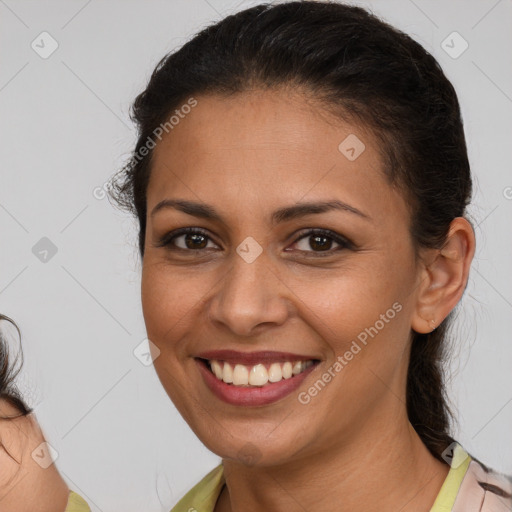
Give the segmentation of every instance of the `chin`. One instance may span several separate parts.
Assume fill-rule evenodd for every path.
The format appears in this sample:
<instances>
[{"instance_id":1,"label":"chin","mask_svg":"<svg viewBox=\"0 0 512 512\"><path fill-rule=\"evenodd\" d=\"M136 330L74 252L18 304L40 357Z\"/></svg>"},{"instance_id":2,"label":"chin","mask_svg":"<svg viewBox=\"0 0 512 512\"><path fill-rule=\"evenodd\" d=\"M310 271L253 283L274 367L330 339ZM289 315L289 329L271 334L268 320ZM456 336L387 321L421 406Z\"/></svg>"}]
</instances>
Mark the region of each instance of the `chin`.
<instances>
[{"instance_id":1,"label":"chin","mask_svg":"<svg viewBox=\"0 0 512 512\"><path fill-rule=\"evenodd\" d=\"M304 433L292 433L280 432L278 437L269 436L261 431L257 432L245 431L243 436L238 428L222 430L222 427L206 431L203 426L196 428L190 425L197 436L208 449L223 459L229 460L250 467L257 467L274 466L284 464L297 457L304 446ZM301 439L301 445L298 444L297 439Z\"/></svg>"}]
</instances>

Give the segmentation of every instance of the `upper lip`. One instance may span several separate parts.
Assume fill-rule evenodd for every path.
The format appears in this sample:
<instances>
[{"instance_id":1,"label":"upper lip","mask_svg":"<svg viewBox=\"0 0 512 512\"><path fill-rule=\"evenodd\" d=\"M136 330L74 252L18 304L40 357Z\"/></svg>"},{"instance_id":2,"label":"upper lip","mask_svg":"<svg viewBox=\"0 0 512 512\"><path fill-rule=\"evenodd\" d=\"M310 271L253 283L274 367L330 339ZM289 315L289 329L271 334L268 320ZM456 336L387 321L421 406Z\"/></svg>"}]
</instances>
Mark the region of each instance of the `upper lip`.
<instances>
[{"instance_id":1,"label":"upper lip","mask_svg":"<svg viewBox=\"0 0 512 512\"><path fill-rule=\"evenodd\" d=\"M212 350L208 351L202 352L196 356L197 358L223 361L234 364L243 364L251 366L261 363L266 364L277 362L317 360L318 358L312 356L296 354L285 352L267 351L241 352L233 350Z\"/></svg>"}]
</instances>

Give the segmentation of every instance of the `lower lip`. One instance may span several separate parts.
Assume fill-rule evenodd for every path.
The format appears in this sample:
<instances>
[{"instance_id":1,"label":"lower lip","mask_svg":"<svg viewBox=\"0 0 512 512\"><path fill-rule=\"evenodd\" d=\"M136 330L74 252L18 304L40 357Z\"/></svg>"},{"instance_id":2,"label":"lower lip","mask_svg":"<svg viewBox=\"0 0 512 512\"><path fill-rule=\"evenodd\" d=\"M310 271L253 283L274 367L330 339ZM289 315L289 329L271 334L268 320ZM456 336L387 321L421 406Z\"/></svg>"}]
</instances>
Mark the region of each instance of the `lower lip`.
<instances>
[{"instance_id":1,"label":"lower lip","mask_svg":"<svg viewBox=\"0 0 512 512\"><path fill-rule=\"evenodd\" d=\"M299 374L275 383L270 383L264 386L258 387L250 387L236 386L232 384L226 384L215 376L207 367L207 363L203 360L195 360L206 383L210 390L220 399L230 404L240 406L259 406L274 403L289 395L299 387L304 380L318 364L317 362L307 368Z\"/></svg>"}]
</instances>

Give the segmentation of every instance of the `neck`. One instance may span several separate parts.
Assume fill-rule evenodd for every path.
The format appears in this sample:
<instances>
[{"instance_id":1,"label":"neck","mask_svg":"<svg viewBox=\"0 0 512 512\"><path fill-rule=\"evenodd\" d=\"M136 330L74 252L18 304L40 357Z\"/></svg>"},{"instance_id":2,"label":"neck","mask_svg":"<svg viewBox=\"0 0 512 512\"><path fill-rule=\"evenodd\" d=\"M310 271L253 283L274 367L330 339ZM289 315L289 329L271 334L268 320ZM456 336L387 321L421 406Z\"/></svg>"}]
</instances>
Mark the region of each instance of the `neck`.
<instances>
[{"instance_id":1,"label":"neck","mask_svg":"<svg viewBox=\"0 0 512 512\"><path fill-rule=\"evenodd\" d=\"M429 512L450 468L432 456L410 424L404 411L401 420L390 418L388 424L369 422L380 426L360 430L356 438L337 446L329 445L329 450L288 462L282 465L267 467L249 467L232 460L223 460L226 484L216 505L215 512L238 512L254 510L302 512L306 510L334 510L340 512L396 510L402 512Z\"/></svg>"}]
</instances>

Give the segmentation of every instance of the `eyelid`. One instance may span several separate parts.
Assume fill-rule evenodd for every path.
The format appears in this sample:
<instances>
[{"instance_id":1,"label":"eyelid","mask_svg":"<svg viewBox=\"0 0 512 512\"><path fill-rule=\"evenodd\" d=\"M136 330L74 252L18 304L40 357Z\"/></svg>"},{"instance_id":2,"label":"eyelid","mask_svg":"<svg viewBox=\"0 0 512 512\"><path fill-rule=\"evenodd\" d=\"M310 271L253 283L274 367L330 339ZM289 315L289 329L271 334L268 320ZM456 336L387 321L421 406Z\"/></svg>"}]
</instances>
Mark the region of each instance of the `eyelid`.
<instances>
[{"instance_id":1,"label":"eyelid","mask_svg":"<svg viewBox=\"0 0 512 512\"><path fill-rule=\"evenodd\" d=\"M305 228L294 234L294 244L305 238L318 235L330 238L340 246L339 248L331 249L324 251L305 251L301 250L300 252L304 252L322 255L331 254L341 249L354 249L354 244L349 239L329 229L323 228Z\"/></svg>"},{"instance_id":2,"label":"eyelid","mask_svg":"<svg viewBox=\"0 0 512 512\"><path fill-rule=\"evenodd\" d=\"M163 235L157 242L156 247L165 247L170 246L173 250L186 252L205 251L205 249L185 249L178 247L174 245L174 241L181 236L189 234L199 234L205 237L210 241L217 245L218 245L213 238L206 229L198 227L185 227L183 228L179 228Z\"/></svg>"},{"instance_id":3,"label":"eyelid","mask_svg":"<svg viewBox=\"0 0 512 512\"><path fill-rule=\"evenodd\" d=\"M310 251L298 250L302 253L310 253L318 255L329 255L342 249L353 249L354 245L349 239L331 230L323 228L303 228L298 232L294 233L292 245L305 238L317 235L324 236L332 240L340 246L334 249L330 249L325 251ZM184 249L173 244L175 240L181 236L188 234L200 234L216 245L219 245L213 238L206 229L198 227L184 227L172 231L162 236L155 247L160 247L171 246L172 250L186 252L205 252L207 248L199 249Z\"/></svg>"}]
</instances>

